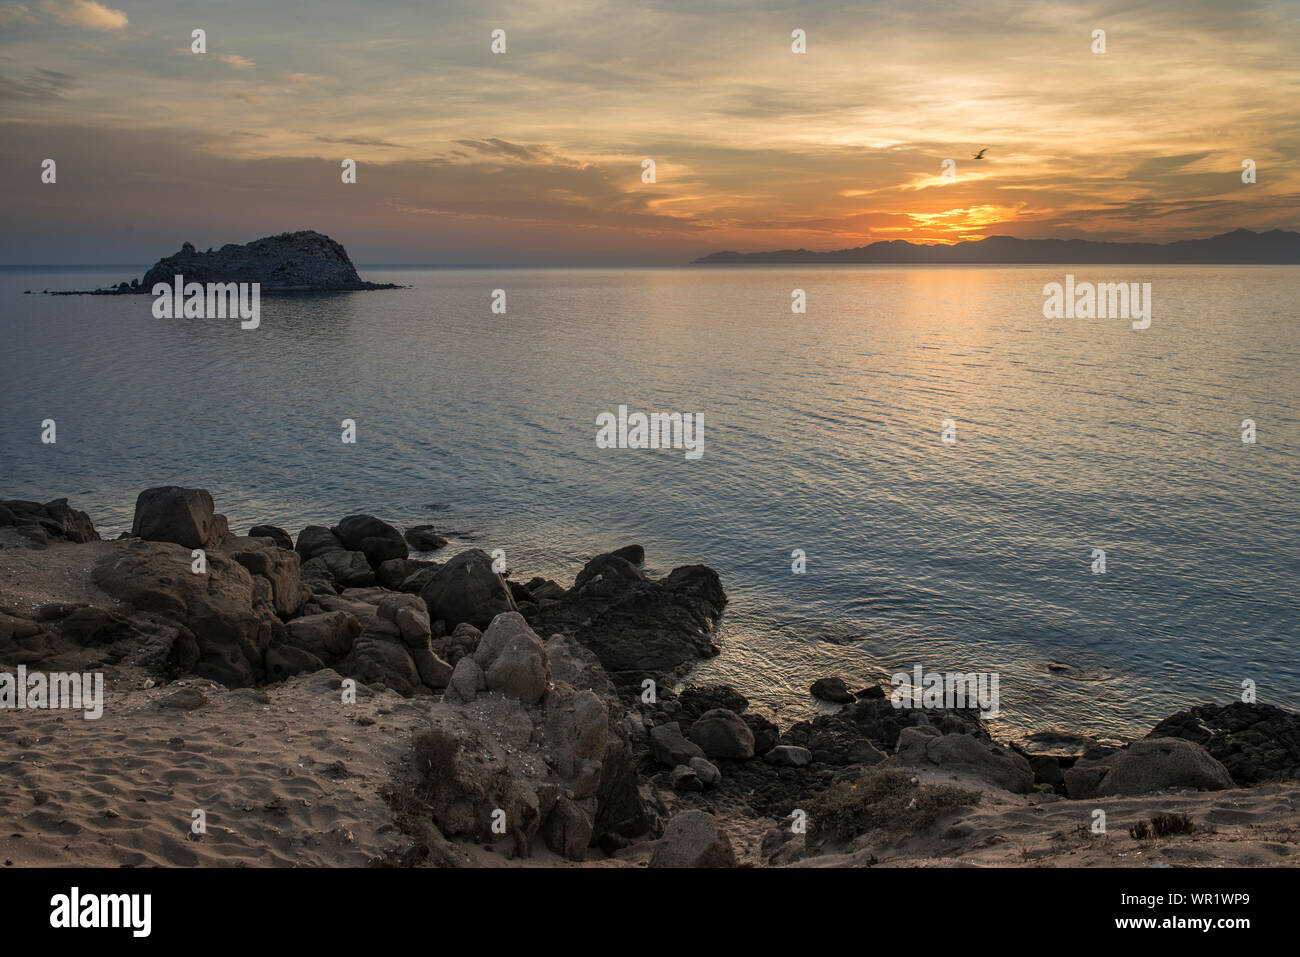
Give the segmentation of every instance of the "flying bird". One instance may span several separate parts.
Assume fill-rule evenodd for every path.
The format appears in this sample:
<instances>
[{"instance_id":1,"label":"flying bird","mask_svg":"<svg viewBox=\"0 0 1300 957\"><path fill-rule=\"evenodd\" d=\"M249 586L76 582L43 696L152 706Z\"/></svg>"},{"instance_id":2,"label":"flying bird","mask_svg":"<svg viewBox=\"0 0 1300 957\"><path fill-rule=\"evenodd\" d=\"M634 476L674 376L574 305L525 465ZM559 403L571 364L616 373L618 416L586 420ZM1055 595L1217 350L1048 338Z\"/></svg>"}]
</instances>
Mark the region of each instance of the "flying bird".
<instances>
[{"instance_id":1,"label":"flying bird","mask_svg":"<svg viewBox=\"0 0 1300 957\"><path fill-rule=\"evenodd\" d=\"M982 160L987 149L987 148L982 149L976 154L973 157L974 160Z\"/></svg>"}]
</instances>

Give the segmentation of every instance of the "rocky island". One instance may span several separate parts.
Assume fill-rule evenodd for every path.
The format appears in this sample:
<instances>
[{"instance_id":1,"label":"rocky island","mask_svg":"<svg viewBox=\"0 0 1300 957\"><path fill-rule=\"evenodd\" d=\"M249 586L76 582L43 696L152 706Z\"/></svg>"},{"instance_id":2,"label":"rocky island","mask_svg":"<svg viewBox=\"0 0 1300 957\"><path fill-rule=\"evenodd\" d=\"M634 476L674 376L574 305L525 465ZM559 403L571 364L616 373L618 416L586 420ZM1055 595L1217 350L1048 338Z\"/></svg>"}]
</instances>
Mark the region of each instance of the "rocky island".
<instances>
[{"instance_id":1,"label":"rocky island","mask_svg":"<svg viewBox=\"0 0 1300 957\"><path fill-rule=\"evenodd\" d=\"M718 652L713 634L728 601L717 573L703 565L683 566L658 579L643 572L644 548L633 544L589 559L570 584L502 575L479 548L437 560L446 543L430 525L401 530L362 513L291 534L268 524L235 533L206 490L163 486L139 494L130 533L103 541L89 516L66 501L0 500L0 764L9 786L0 790L0 859L21 866L91 865L769 867L992 865L1041 866L1295 865L1300 859L1300 714L1264 704L1203 705L1172 715L1132 743L1104 744L1064 730L996 742L975 709L897 709L879 684L855 689L834 676L817 682L809 693L839 708L781 728L728 685L681 685L695 663ZM77 674L101 675L102 701L55 701Z\"/></svg>"},{"instance_id":2,"label":"rocky island","mask_svg":"<svg viewBox=\"0 0 1300 957\"><path fill-rule=\"evenodd\" d=\"M311 229L261 238L245 244L228 244L216 250L198 251L187 241L176 254L162 258L139 279L123 282L109 288L82 292L55 292L64 295L91 294L99 295L150 294L156 283L172 284L175 276L182 275L187 283L259 283L263 294L375 290L402 288L398 285L374 283L362 280L343 246L328 236Z\"/></svg>"}]
</instances>

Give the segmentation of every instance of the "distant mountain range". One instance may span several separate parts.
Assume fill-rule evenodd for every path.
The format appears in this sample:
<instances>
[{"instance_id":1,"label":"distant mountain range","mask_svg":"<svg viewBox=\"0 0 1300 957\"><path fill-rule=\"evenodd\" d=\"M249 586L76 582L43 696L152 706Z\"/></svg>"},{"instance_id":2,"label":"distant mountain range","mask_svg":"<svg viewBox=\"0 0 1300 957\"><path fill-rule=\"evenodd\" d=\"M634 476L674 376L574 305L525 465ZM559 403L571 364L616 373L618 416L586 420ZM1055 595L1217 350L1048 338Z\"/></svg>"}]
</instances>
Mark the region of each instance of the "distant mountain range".
<instances>
[{"instance_id":1,"label":"distant mountain range","mask_svg":"<svg viewBox=\"0 0 1300 957\"><path fill-rule=\"evenodd\" d=\"M865 246L826 252L816 252L803 249L751 253L719 252L696 259L692 264L708 265L821 264L1199 264L1300 264L1300 232L1276 230L1259 233L1244 228L1209 238L1178 241L1165 244L1104 242L1073 239L1020 239L1003 235L949 245L919 245L902 240L882 241Z\"/></svg>"}]
</instances>

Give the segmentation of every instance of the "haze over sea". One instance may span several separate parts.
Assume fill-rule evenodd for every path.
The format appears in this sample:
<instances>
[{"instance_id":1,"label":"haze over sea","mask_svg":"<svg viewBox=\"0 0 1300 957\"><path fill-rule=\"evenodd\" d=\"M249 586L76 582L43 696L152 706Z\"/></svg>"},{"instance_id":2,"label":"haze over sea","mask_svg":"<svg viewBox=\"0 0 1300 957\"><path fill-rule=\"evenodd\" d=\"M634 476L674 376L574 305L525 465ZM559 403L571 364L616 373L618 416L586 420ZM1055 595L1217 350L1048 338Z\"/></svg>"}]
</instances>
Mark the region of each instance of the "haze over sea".
<instances>
[{"instance_id":1,"label":"haze over sea","mask_svg":"<svg viewBox=\"0 0 1300 957\"><path fill-rule=\"evenodd\" d=\"M151 297L26 297L24 290L93 288L143 273L143 268L0 269L3 327L0 497L69 498L109 538L129 528L135 496L148 485L205 486L238 533L259 522L298 530L366 511L402 527L427 522L457 535L438 560L464 547L503 548L516 579L542 574L566 585L591 554L641 542L652 574L697 561L716 568L731 599L718 639L723 651L690 678L731 683L784 724L816 712L807 685L835 673L854 683L913 669L999 672L1003 736L1056 727L1108 736L1142 735L1157 719L1192 703L1235 700L1249 678L1262 701L1300 708L1300 494L1295 477L1300 438L1300 267L768 267L652 269L425 269L360 267L364 279L412 284L401 290L262 299L261 328L243 332L237 320L153 319ZM1070 272L1080 281L1152 283L1153 320L1147 330L1113 319L1044 320L1042 287ZM703 413L705 454L696 462L673 450L598 450L597 414L629 410ZM808 314L791 314L792 289L807 291ZM40 443L40 423L57 420L57 445ZM340 442L342 419L357 421L357 445ZM508 293L506 316L489 311L494 288ZM792 549L806 550L807 574L791 573ZM942 419L957 423L956 445L940 442ZM1091 573L1094 548L1106 550L1106 574ZM1257 422L1257 444L1240 440L1245 418Z\"/></svg>"}]
</instances>

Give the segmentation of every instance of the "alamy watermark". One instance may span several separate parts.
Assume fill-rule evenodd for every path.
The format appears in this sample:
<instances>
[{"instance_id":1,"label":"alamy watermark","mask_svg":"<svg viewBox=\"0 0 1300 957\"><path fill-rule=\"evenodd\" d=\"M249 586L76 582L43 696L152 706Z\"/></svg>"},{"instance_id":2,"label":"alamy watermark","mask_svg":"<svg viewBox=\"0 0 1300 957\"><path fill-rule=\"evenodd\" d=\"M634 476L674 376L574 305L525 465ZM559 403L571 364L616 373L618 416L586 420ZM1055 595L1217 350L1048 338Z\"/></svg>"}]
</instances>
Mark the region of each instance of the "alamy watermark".
<instances>
[{"instance_id":1,"label":"alamy watermark","mask_svg":"<svg viewBox=\"0 0 1300 957\"><path fill-rule=\"evenodd\" d=\"M1043 288L1044 301L1043 316L1050 319L1070 318L1131 319L1133 330L1147 329L1151 325L1152 312L1151 283L1107 283L1075 282L1074 274L1066 274L1064 285L1054 282L1045 284Z\"/></svg>"},{"instance_id":2,"label":"alamy watermark","mask_svg":"<svg viewBox=\"0 0 1300 957\"><path fill-rule=\"evenodd\" d=\"M918 663L912 673L900 672L891 675L891 683L895 686L891 696L891 704L897 709L978 709L984 718L995 718L1000 714L999 695L999 673L925 672Z\"/></svg>"},{"instance_id":3,"label":"alamy watermark","mask_svg":"<svg viewBox=\"0 0 1300 957\"><path fill-rule=\"evenodd\" d=\"M97 720L103 715L103 673L56 673L28 672L26 665L18 665L15 674L0 671L0 709L35 710L80 709L85 711L84 719Z\"/></svg>"},{"instance_id":4,"label":"alamy watermark","mask_svg":"<svg viewBox=\"0 0 1300 957\"><path fill-rule=\"evenodd\" d=\"M260 324L260 283L185 283L182 274L176 274L172 285L164 282L155 283L150 293L154 296L153 312L154 318L241 318L240 328L247 330L256 329Z\"/></svg>"},{"instance_id":5,"label":"alamy watermark","mask_svg":"<svg viewBox=\"0 0 1300 957\"><path fill-rule=\"evenodd\" d=\"M627 405L619 405L617 414L604 411L596 416L596 446L602 449L618 448L635 449L682 449L687 460L698 460L704 452L703 425L703 413L628 413Z\"/></svg>"}]
</instances>

